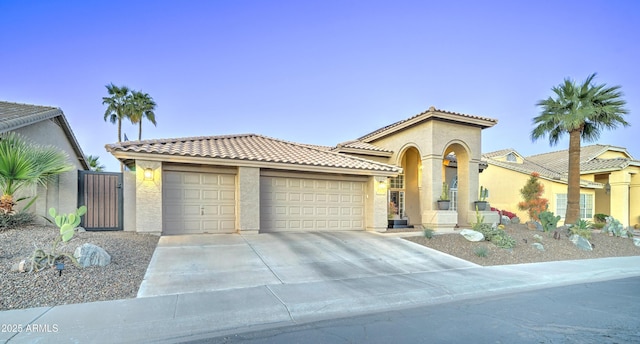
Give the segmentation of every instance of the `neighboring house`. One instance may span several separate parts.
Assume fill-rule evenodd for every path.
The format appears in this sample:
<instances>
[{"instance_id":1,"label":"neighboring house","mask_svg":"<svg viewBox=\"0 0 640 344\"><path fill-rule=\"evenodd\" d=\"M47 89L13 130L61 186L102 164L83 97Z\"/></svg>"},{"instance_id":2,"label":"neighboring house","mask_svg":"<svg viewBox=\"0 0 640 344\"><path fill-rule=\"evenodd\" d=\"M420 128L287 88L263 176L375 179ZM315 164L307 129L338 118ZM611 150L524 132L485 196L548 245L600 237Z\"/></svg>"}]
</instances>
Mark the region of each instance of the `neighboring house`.
<instances>
[{"instance_id":1,"label":"neighboring house","mask_svg":"<svg viewBox=\"0 0 640 344\"><path fill-rule=\"evenodd\" d=\"M581 147L581 180L580 217L592 221L595 214L608 214L621 221L625 226L636 225L640 222L640 161L634 159L625 148L598 144ZM549 199L549 210L560 216L564 217L566 210L568 158L568 151L564 150L527 157L523 157L513 149L506 149L482 155L490 167L480 176L480 182L491 190L491 205L499 209L515 212L523 219L529 219L525 212L517 210L517 203L522 200L519 190L523 187L532 172L540 173L540 179L545 188L544 198Z\"/></svg>"},{"instance_id":2,"label":"neighboring house","mask_svg":"<svg viewBox=\"0 0 640 344\"><path fill-rule=\"evenodd\" d=\"M474 201L477 197L479 167L481 163L481 131L496 124L497 120L439 110L432 107L429 110L334 147L317 146L289 142L254 134L133 141L110 144L105 148L132 170L124 174L125 229L160 234L203 233L229 233L242 231L361 230L386 231L390 200L394 200L399 213L412 225L422 225L434 228L469 224L475 217ZM441 211L436 206L444 183L456 178L457 210ZM456 159L456 172L453 178L447 170L452 154ZM489 219L497 214L486 212Z\"/></svg>"},{"instance_id":3,"label":"neighboring house","mask_svg":"<svg viewBox=\"0 0 640 344\"><path fill-rule=\"evenodd\" d=\"M0 101L0 133L9 132L15 132L35 143L43 145L51 145L57 147L68 154L70 162L76 169L57 176L46 187L38 186L28 190L23 190L21 196L28 196L37 195L37 200L29 210L40 216L48 216L48 208L55 207L59 212L66 213L76 210L78 203L78 170L87 170L88 167L81 149L61 109L47 106L22 104ZM25 202L17 206L18 211L23 208Z\"/></svg>"}]
</instances>

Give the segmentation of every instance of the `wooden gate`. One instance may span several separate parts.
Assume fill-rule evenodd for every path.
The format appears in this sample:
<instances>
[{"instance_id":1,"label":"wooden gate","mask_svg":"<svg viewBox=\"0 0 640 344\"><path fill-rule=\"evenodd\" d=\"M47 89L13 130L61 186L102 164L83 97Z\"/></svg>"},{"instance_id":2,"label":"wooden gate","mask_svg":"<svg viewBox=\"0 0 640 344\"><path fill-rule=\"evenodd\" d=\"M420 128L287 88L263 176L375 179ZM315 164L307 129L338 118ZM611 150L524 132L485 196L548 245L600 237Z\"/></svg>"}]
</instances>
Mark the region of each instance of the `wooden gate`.
<instances>
[{"instance_id":1,"label":"wooden gate","mask_svg":"<svg viewBox=\"0 0 640 344\"><path fill-rule=\"evenodd\" d=\"M86 205L87 209L87 213L82 218L81 226L88 230L123 230L123 200L122 173L85 171L79 171L78 178L78 206Z\"/></svg>"}]
</instances>

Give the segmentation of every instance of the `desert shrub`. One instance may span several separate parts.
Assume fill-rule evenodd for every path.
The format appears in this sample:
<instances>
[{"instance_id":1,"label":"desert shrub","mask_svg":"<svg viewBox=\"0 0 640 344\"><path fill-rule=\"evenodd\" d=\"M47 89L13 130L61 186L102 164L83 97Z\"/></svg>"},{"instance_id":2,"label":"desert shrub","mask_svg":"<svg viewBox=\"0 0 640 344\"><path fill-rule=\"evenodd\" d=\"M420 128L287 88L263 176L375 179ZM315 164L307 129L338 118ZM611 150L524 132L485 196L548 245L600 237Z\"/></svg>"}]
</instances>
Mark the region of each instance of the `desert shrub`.
<instances>
[{"instance_id":1,"label":"desert shrub","mask_svg":"<svg viewBox=\"0 0 640 344\"><path fill-rule=\"evenodd\" d=\"M544 185L538 181L539 173L533 172L523 188L520 191L522 197L524 201L518 203L519 210L527 211L531 219L539 221L538 214L546 210L548 205L548 200L542 197L544 190Z\"/></svg>"},{"instance_id":2,"label":"desert shrub","mask_svg":"<svg viewBox=\"0 0 640 344\"><path fill-rule=\"evenodd\" d=\"M576 224L569 226L569 230L571 234L576 234L583 237L587 239L591 239L592 229L592 224L588 221L581 219L576 222Z\"/></svg>"},{"instance_id":3,"label":"desert shrub","mask_svg":"<svg viewBox=\"0 0 640 344\"><path fill-rule=\"evenodd\" d=\"M606 222L606 218L610 215L600 213L599 214L595 214L593 217L595 222L598 223L604 223Z\"/></svg>"},{"instance_id":4,"label":"desert shrub","mask_svg":"<svg viewBox=\"0 0 640 344\"><path fill-rule=\"evenodd\" d=\"M505 210L501 210L497 208L491 207L491 211L494 211L498 212L502 215L506 216L510 219L512 219L517 216L515 213Z\"/></svg>"},{"instance_id":5,"label":"desert shrub","mask_svg":"<svg viewBox=\"0 0 640 344\"><path fill-rule=\"evenodd\" d=\"M433 238L434 234L434 230L432 229L427 228L423 230L423 236L428 239L429 239Z\"/></svg>"},{"instance_id":6,"label":"desert shrub","mask_svg":"<svg viewBox=\"0 0 640 344\"><path fill-rule=\"evenodd\" d=\"M509 249L515 247L516 243L515 239L514 239L502 229L494 228L490 225L485 223L477 223L473 225L473 229L483 234L486 240L491 242L497 246L501 248Z\"/></svg>"},{"instance_id":7,"label":"desert shrub","mask_svg":"<svg viewBox=\"0 0 640 344\"><path fill-rule=\"evenodd\" d=\"M0 231L15 228L33 223L35 216L34 214L25 211L21 211L12 215L10 214L5 214L0 211Z\"/></svg>"},{"instance_id":8,"label":"desert shrub","mask_svg":"<svg viewBox=\"0 0 640 344\"><path fill-rule=\"evenodd\" d=\"M474 254L479 257L486 257L489 255L489 251L487 247L483 245L484 246L478 246L474 248Z\"/></svg>"}]
</instances>

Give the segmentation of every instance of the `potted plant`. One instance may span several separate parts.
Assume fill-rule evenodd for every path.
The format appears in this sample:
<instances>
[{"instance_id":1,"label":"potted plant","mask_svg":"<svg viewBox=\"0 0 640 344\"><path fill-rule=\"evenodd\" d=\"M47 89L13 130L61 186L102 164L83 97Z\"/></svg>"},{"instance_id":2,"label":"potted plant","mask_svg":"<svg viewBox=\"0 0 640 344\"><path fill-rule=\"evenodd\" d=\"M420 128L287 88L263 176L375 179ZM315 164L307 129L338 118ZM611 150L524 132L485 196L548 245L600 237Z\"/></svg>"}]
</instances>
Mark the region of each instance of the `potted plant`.
<instances>
[{"instance_id":1,"label":"potted plant","mask_svg":"<svg viewBox=\"0 0 640 344\"><path fill-rule=\"evenodd\" d=\"M450 206L449 189L447 182L443 182L442 191L441 195L437 202L439 211L440 210L449 210Z\"/></svg>"},{"instance_id":2,"label":"potted plant","mask_svg":"<svg viewBox=\"0 0 640 344\"><path fill-rule=\"evenodd\" d=\"M481 186L480 189L478 199L479 200L474 202L475 206L478 211L485 211L487 207L488 202L485 200L487 199L489 194L488 189Z\"/></svg>"}]
</instances>

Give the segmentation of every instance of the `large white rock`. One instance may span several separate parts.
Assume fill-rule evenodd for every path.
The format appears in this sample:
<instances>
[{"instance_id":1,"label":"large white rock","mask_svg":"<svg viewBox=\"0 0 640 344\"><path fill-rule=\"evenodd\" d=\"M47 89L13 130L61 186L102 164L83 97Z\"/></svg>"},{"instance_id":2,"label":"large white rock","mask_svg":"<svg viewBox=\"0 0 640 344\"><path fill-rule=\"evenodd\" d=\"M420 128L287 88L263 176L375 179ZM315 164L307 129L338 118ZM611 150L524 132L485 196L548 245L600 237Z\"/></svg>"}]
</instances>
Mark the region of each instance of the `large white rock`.
<instances>
[{"instance_id":1,"label":"large white rock","mask_svg":"<svg viewBox=\"0 0 640 344\"><path fill-rule=\"evenodd\" d=\"M98 246L90 243L86 243L76 248L74 252L74 256L82 267L95 266L105 266L109 264L111 260L110 256L105 250Z\"/></svg>"},{"instance_id":2,"label":"large white rock","mask_svg":"<svg viewBox=\"0 0 640 344\"><path fill-rule=\"evenodd\" d=\"M468 229L464 229L459 233L469 241L476 242L482 241L485 239L483 234L477 231Z\"/></svg>"}]
</instances>

